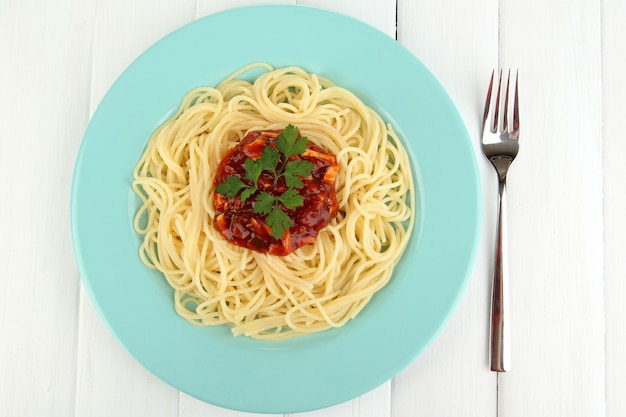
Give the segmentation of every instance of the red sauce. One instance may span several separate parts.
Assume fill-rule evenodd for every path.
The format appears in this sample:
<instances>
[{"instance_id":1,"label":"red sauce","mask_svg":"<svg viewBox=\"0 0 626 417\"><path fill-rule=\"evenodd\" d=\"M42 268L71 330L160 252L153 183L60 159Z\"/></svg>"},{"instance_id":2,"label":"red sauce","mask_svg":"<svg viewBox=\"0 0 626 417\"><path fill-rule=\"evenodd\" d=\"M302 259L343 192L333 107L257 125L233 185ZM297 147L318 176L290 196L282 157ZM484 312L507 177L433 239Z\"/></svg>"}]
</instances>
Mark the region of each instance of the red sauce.
<instances>
[{"instance_id":1,"label":"red sauce","mask_svg":"<svg viewBox=\"0 0 626 417\"><path fill-rule=\"evenodd\" d=\"M335 180L338 168L336 157L318 146L308 144L306 152L289 158L306 160L314 164L310 177L302 178L304 186L297 190L303 198L304 204L293 209L281 208L290 218L291 224L280 239L273 238L271 229L265 222L265 214L253 212L253 206L257 195L263 190L277 197L288 190L283 178L280 178L274 186L274 173L267 171L263 171L257 183L260 189L243 203L239 195L231 199L216 192L213 197L216 214L213 222L216 229L231 243L260 252L283 256L304 245L314 242L320 230L326 226L337 215L338 207L335 191ZM242 141L228 152L220 164L216 179L216 185L222 183L229 175L235 175L248 184L253 185L245 177L244 161L248 158L258 160L266 146L275 146L276 140L280 134L281 130L252 131Z\"/></svg>"}]
</instances>

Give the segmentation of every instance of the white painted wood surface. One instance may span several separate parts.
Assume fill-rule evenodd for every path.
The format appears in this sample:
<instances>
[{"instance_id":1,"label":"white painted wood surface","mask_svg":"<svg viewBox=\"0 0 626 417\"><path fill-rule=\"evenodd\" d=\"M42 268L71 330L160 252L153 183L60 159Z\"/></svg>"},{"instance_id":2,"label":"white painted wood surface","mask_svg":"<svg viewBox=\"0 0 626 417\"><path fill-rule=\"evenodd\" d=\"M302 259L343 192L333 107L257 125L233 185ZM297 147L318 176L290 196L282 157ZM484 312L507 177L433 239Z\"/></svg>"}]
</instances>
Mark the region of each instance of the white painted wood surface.
<instances>
[{"instance_id":1,"label":"white painted wood surface","mask_svg":"<svg viewBox=\"0 0 626 417\"><path fill-rule=\"evenodd\" d=\"M309 0L296 3L331 9L365 21L402 43L431 69L454 100L474 141L484 190L483 234L474 274L457 310L433 344L403 372L374 391L335 407L297 415L309 417L510 416L626 416L626 359L626 289L625 278L626 192L622 119L626 111L626 55L624 51L626 4L623 0L527 0L476 0L471 2L410 0ZM255 416L205 404L175 390L146 371L116 341L95 312L81 284L71 246L69 227L69 195L74 160L89 118L111 84L134 58L167 33L197 18L228 8L268 2L247 0L52 0L0 1L0 184L5 196L0 205L0 259L4 271L0 296L0 416L129 416L138 417ZM522 148L509 177L509 203L513 337L513 370L498 376L487 369L488 310L495 213L495 176L479 150L479 125L488 74L496 66L520 68Z\"/></svg>"},{"instance_id":2,"label":"white painted wood surface","mask_svg":"<svg viewBox=\"0 0 626 417\"><path fill-rule=\"evenodd\" d=\"M626 385L626 301L626 257L623 252L626 245L626 221L624 215L626 211L626 165L623 157L626 153L626 142L624 138L624 114L626 114L626 54L623 43L624 35L623 23L626 19L626 5L619 1L604 1L602 13L602 101L603 149L604 231L604 261L605 345L605 377L606 413L607 417L616 417L626 414L626 397L624 393Z\"/></svg>"}]
</instances>

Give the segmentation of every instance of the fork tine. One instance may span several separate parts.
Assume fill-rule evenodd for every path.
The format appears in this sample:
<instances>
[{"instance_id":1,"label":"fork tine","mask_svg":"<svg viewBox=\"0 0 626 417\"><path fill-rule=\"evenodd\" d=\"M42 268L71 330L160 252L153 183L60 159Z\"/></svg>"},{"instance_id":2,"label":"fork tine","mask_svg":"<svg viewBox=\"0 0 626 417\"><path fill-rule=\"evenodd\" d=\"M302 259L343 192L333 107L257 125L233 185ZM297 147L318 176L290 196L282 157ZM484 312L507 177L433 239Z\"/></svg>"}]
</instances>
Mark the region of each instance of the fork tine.
<instances>
[{"instance_id":1,"label":"fork tine","mask_svg":"<svg viewBox=\"0 0 626 417\"><path fill-rule=\"evenodd\" d=\"M491 112L491 101L493 84L495 72L495 70L492 71L492 72L490 81L487 94L486 99L483 115L483 132L484 132L487 125L488 120L490 120Z\"/></svg>"},{"instance_id":2,"label":"fork tine","mask_svg":"<svg viewBox=\"0 0 626 417\"><path fill-rule=\"evenodd\" d=\"M512 139L518 139L519 135L519 127L520 129L519 120L519 109L518 86L518 75L519 71L516 71L515 86L514 96L513 111L513 128L510 135Z\"/></svg>"},{"instance_id":3,"label":"fork tine","mask_svg":"<svg viewBox=\"0 0 626 417\"><path fill-rule=\"evenodd\" d=\"M510 78L510 69L508 72L504 101L503 117L502 128L502 132L508 132L508 124L509 104L509 100Z\"/></svg>"},{"instance_id":4,"label":"fork tine","mask_svg":"<svg viewBox=\"0 0 626 417\"><path fill-rule=\"evenodd\" d=\"M501 100L502 74L502 70L500 70L498 84L497 94L496 94L493 119L491 125L491 132L494 133L498 131L499 124L500 104Z\"/></svg>"}]
</instances>

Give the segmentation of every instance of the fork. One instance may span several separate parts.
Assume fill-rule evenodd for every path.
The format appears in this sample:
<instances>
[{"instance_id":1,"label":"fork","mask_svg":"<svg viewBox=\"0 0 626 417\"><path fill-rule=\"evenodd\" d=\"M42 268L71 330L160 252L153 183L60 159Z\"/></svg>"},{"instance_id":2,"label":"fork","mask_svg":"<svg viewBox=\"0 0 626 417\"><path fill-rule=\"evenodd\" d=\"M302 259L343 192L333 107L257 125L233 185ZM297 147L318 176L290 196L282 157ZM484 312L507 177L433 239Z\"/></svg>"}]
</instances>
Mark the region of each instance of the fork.
<instances>
[{"instance_id":1,"label":"fork","mask_svg":"<svg viewBox=\"0 0 626 417\"><path fill-rule=\"evenodd\" d=\"M501 90L503 86L502 71L500 71L497 89L494 100L492 93L494 85L495 69L491 76L484 111L482 133L482 150L497 172L499 181L498 214L496 234L496 249L492 288L490 334L490 366L492 371L501 372L506 372L510 370L511 355L510 350L510 331L508 281L508 264L506 199L506 180L508 171L519 150L519 135L518 74L516 73L514 86L512 115L509 115L509 92L511 84L511 74L510 69L506 81L506 88L503 101L501 98Z\"/></svg>"}]
</instances>

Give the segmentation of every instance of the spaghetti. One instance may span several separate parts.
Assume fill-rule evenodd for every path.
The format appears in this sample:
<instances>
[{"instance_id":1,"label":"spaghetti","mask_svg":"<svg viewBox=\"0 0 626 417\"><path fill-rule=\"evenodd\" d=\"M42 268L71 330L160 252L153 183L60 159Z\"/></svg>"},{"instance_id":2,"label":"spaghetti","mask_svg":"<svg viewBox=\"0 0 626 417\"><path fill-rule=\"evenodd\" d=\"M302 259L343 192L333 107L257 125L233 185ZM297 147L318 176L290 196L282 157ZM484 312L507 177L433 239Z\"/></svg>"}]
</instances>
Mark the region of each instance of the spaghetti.
<instances>
[{"instance_id":1,"label":"spaghetti","mask_svg":"<svg viewBox=\"0 0 626 417\"><path fill-rule=\"evenodd\" d=\"M278 340L342 326L362 309L374 294L387 283L406 246L414 224L415 192L407 153L390 126L353 94L328 80L297 67L275 69L266 63L255 63L238 70L215 87L201 87L188 92L176 113L154 132L134 172L133 189L143 201L135 217L135 228L143 237L139 255L145 264L162 272L174 291L174 306L180 315L196 325L230 325L234 334L269 340ZM272 256L229 243L213 226L215 181L221 159L251 131L281 130L292 123L311 143L336 155L338 169L336 180L337 215L319 232L315 241L284 256ZM253 69L266 71L252 82L245 80L242 75Z\"/></svg>"}]
</instances>

